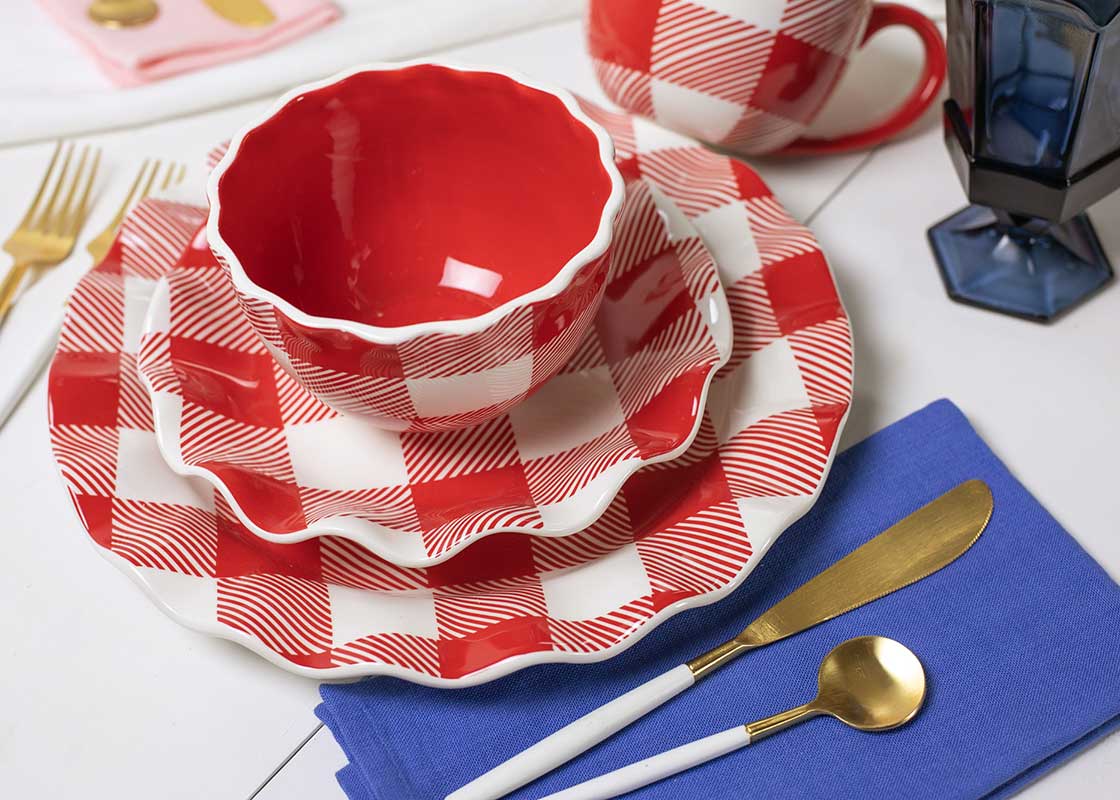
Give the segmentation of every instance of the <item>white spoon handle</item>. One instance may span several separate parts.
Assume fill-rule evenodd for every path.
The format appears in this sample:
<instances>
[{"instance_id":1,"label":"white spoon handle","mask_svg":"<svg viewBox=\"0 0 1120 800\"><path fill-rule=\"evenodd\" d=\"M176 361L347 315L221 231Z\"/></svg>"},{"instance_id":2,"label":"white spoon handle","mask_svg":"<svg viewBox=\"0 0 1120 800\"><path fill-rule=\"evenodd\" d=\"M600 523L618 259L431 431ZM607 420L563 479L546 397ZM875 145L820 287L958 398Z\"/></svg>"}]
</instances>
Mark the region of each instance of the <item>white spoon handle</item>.
<instances>
[{"instance_id":1,"label":"white spoon handle","mask_svg":"<svg viewBox=\"0 0 1120 800\"><path fill-rule=\"evenodd\" d=\"M496 800L570 760L633 722L693 685L694 677L688 666L683 664L647 682L580 718L447 796L446 800Z\"/></svg>"},{"instance_id":2,"label":"white spoon handle","mask_svg":"<svg viewBox=\"0 0 1120 800\"><path fill-rule=\"evenodd\" d=\"M624 767L548 796L541 800L604 800L622 795L736 750L751 743L745 725L733 728L686 744Z\"/></svg>"}]
</instances>

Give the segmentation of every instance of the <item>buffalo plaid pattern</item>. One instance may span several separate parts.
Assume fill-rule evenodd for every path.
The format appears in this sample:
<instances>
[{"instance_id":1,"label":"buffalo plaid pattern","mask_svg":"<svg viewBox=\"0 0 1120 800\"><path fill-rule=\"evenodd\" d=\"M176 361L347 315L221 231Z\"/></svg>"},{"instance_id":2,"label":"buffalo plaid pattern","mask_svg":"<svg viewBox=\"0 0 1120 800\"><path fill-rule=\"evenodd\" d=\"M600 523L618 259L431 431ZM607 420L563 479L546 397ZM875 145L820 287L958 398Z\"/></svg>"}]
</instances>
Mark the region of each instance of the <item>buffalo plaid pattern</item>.
<instances>
[{"instance_id":1,"label":"buffalo plaid pattern","mask_svg":"<svg viewBox=\"0 0 1120 800\"><path fill-rule=\"evenodd\" d=\"M604 288L610 251L582 266L565 289L553 297L516 308L477 333L459 335L425 334L396 345L374 344L344 331L313 328L296 323L274 306L234 288L246 318L279 363L302 384L337 411L365 414L383 427L397 431L432 432L464 428L496 418L531 395L566 363L593 323Z\"/></svg>"},{"instance_id":2,"label":"buffalo plaid pattern","mask_svg":"<svg viewBox=\"0 0 1120 800\"><path fill-rule=\"evenodd\" d=\"M238 517L256 534L281 543L330 533L346 536L399 565L425 566L444 560L480 536L506 531L553 535L571 534L591 524L629 476L643 465L670 458L687 446L700 423L704 394L715 372L730 356L732 335L726 301L714 261L686 219L651 184L640 179L632 182L617 226L610 273L601 310L572 361L534 395L496 419L462 430L437 433L402 433L381 429L359 415L342 415L325 406L280 367L242 315L226 272L205 254L170 271L152 301L152 327L142 339L138 369L153 393L159 439L177 471L206 477L220 489Z\"/></svg>"},{"instance_id":3,"label":"buffalo plaid pattern","mask_svg":"<svg viewBox=\"0 0 1120 800\"><path fill-rule=\"evenodd\" d=\"M607 95L620 106L703 140L743 152L767 152L781 148L802 134L824 103L847 64L847 57L865 32L871 0L673 0L626 2L604 0L591 4L590 47L597 76Z\"/></svg>"},{"instance_id":4,"label":"buffalo plaid pattern","mask_svg":"<svg viewBox=\"0 0 1120 800\"><path fill-rule=\"evenodd\" d=\"M326 679L385 673L436 685L475 683L545 661L589 661L608 657L683 608L716 601L742 582L779 533L813 504L827 471L851 400L851 345L848 323L823 254L808 231L790 218L748 166L680 142L645 122L587 105L587 109L609 128L622 160L653 182L689 216L714 254L728 296L735 332L733 353L712 384L700 431L685 455L635 473L596 524L575 535L555 538L502 534L487 537L445 562L422 570L398 567L345 538L325 537L284 545L262 541L240 525L224 500L207 482L174 474L161 458L135 365L141 322L155 281L171 268L204 219L202 209L148 201L132 213L110 255L75 290L49 380L53 452L83 526L108 559L140 581L175 618L199 630L232 639L288 669Z\"/></svg>"}]
</instances>

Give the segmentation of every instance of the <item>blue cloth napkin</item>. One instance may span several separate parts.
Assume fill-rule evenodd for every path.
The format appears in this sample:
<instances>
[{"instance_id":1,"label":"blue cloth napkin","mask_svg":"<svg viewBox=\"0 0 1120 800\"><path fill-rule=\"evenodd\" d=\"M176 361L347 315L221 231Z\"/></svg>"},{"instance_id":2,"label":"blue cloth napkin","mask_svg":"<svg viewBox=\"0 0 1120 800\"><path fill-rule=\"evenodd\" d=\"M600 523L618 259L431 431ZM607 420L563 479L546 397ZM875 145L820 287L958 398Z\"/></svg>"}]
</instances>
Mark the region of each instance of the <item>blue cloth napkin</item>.
<instances>
[{"instance_id":1,"label":"blue cloth napkin","mask_svg":"<svg viewBox=\"0 0 1120 800\"><path fill-rule=\"evenodd\" d=\"M617 658L596 665L535 667L478 688L438 691L383 677L346 685L323 685L319 713L351 761L337 776L351 800L424 800L440 798L569 721L737 633L759 612L891 524L966 479L981 478L991 486L996 505L990 526L968 553L932 577L807 632L748 654L582 757L515 793L514 798L536 798L684 742L800 704L814 695L819 661L838 642L863 634L883 634L907 644L924 663L929 684L926 705L912 723L889 733L861 733L822 717L631 795L635 798L755 797L774 798L998 798L1010 796L1120 725L1120 589L1005 468L952 403L942 400L900 421L841 454L813 511L783 535L741 589L718 604L678 615Z\"/></svg>"}]
</instances>

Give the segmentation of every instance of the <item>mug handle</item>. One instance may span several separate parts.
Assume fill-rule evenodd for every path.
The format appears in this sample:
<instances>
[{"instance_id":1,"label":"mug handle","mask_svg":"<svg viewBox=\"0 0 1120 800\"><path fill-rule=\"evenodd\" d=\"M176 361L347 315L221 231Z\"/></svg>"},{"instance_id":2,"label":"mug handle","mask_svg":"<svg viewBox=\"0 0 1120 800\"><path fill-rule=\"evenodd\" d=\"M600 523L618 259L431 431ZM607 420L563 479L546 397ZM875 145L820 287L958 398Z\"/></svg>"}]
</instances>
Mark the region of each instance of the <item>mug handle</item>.
<instances>
[{"instance_id":1,"label":"mug handle","mask_svg":"<svg viewBox=\"0 0 1120 800\"><path fill-rule=\"evenodd\" d=\"M800 138L781 150L782 154L828 154L869 147L893 136L908 127L922 115L936 98L945 80L947 64L947 55L945 43L937 26L929 17L910 7L892 3L877 3L873 6L868 26L860 46L864 46L873 35L891 25L901 24L915 31L922 42L925 57L921 75L915 87L897 110L886 119L863 130L830 138Z\"/></svg>"}]
</instances>

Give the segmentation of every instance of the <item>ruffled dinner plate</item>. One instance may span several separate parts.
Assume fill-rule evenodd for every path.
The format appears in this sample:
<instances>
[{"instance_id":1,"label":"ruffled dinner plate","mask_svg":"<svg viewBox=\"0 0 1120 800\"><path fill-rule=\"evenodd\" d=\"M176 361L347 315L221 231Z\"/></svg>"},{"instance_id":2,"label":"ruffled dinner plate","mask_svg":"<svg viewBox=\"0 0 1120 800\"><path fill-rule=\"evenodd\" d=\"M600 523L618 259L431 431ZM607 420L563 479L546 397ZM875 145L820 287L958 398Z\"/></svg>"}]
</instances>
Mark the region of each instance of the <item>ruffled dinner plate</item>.
<instances>
[{"instance_id":1,"label":"ruffled dinner plate","mask_svg":"<svg viewBox=\"0 0 1120 800\"><path fill-rule=\"evenodd\" d=\"M735 328L732 355L712 383L698 436L681 457L637 472L593 527L565 538L491 535L441 564L423 569L398 568L345 538L325 537L284 545L262 541L239 524L224 499L207 482L175 474L161 458L136 361L141 325L155 283L175 264L204 221L202 208L148 201L132 213L107 260L82 280L72 297L50 377L50 431L55 457L85 529L102 554L137 581L165 611L192 628L238 642L287 669L321 679L384 674L439 686L476 684L538 662L591 662L614 655L678 611L719 600L740 584L783 530L812 506L828 471L852 397L850 328L824 256L810 232L790 218L757 175L740 162L709 153L640 120L587 105L586 110L610 129L621 161L639 170L689 216L717 260Z\"/></svg>"},{"instance_id":2,"label":"ruffled dinner plate","mask_svg":"<svg viewBox=\"0 0 1120 800\"><path fill-rule=\"evenodd\" d=\"M219 490L239 520L255 534L278 543L329 535L347 537L393 563L417 568L442 562L478 539L501 531L551 536L572 534L594 523L632 474L644 465L673 459L696 437L710 380L731 354L732 336L728 307L714 261L687 218L651 184L636 177L628 186L626 202L616 225L615 242L604 299L590 331L569 363L537 392L499 418L460 431L431 433L390 432L358 415L339 414L315 398L282 368L249 324L225 271L213 257L192 257L165 276L155 290L139 353L139 371L153 401L156 435L165 458L175 472L205 478Z\"/></svg>"}]
</instances>

